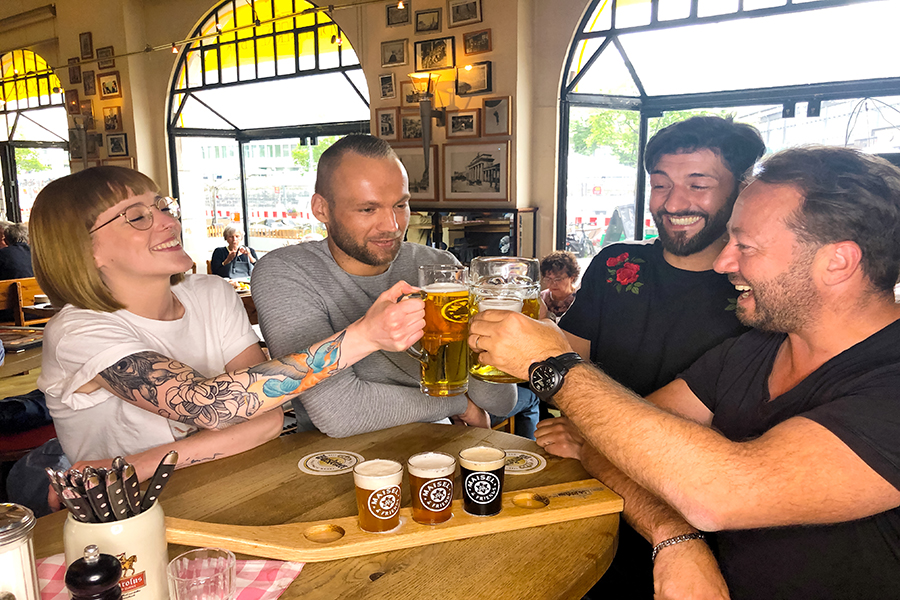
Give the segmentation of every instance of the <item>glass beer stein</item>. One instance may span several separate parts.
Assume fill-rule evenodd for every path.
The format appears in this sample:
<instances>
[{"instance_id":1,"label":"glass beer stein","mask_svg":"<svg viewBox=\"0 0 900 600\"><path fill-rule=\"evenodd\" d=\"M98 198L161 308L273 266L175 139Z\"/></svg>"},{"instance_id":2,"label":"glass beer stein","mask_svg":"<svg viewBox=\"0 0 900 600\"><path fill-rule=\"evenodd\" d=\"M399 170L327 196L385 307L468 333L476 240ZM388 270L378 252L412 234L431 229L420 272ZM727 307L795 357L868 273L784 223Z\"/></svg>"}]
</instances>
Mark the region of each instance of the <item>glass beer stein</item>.
<instances>
[{"instance_id":1,"label":"glass beer stein","mask_svg":"<svg viewBox=\"0 0 900 600\"><path fill-rule=\"evenodd\" d=\"M522 313L529 317L537 319L539 315L540 271L539 260L532 258L510 257L478 257L472 260L469 270L469 297L470 309L472 316L483 310L509 310ZM488 365L481 364L478 359L479 353L470 349L469 364L469 374L481 380L496 383L519 383L524 381Z\"/></svg>"},{"instance_id":2,"label":"glass beer stein","mask_svg":"<svg viewBox=\"0 0 900 600\"><path fill-rule=\"evenodd\" d=\"M407 352L421 363L420 390L431 396L452 396L467 392L468 376L468 348L469 294L466 280L467 268L459 265L424 265L419 267L419 287L423 289L418 295L424 299L426 324L423 338L418 342L422 349L410 348Z\"/></svg>"}]
</instances>

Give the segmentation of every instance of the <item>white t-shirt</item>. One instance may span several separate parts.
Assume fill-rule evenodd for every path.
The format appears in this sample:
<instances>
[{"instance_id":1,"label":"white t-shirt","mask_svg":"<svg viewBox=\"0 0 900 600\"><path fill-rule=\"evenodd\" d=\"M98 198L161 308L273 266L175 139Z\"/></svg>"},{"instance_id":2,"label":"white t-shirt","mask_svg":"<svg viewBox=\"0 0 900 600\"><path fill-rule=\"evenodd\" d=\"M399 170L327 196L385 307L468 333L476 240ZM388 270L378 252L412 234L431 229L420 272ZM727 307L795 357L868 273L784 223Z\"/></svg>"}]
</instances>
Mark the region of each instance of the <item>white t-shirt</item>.
<instances>
[{"instance_id":1,"label":"white t-shirt","mask_svg":"<svg viewBox=\"0 0 900 600\"><path fill-rule=\"evenodd\" d=\"M43 392L61 444L67 457L73 462L134 454L184 437L195 430L192 426L176 422L142 409L101 388L89 394L74 391L122 358L142 351L153 351L182 362L208 377L224 373L226 364L251 345L259 341L252 329L240 299L228 282L216 276L191 275L182 283L171 288L185 309L184 317L173 321L161 321L144 318L124 310L109 313L80 309L68 304L47 325L44 332L42 372L37 385Z\"/></svg>"}]
</instances>

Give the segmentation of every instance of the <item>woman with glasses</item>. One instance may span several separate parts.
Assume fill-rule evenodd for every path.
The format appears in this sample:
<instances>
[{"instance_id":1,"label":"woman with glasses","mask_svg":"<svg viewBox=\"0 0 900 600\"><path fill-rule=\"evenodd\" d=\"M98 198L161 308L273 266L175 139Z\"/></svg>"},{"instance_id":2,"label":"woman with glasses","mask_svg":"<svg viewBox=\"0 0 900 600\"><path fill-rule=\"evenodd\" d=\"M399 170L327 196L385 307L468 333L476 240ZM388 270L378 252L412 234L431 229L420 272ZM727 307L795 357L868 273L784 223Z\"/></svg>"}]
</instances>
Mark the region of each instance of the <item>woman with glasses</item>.
<instances>
[{"instance_id":1,"label":"woman with glasses","mask_svg":"<svg viewBox=\"0 0 900 600\"><path fill-rule=\"evenodd\" d=\"M119 454L134 464L141 480L149 477L168 450L178 450L180 467L242 452L277 436L283 429L281 404L375 350L403 351L419 338L425 321L422 301L394 302L402 294L415 289L402 282L380 296L362 319L328 339L267 363L238 296L227 282L213 275L183 275L193 264L182 246L177 201L160 196L155 182L133 170L112 166L92 168L51 182L39 193L30 216L35 275L54 305L63 308L46 326L39 388L44 392L65 457L77 465L107 466Z\"/></svg>"},{"instance_id":2,"label":"woman with glasses","mask_svg":"<svg viewBox=\"0 0 900 600\"><path fill-rule=\"evenodd\" d=\"M546 256L541 260L540 269L544 289L540 295L541 305L540 318L550 318L555 321L567 311L575 299L575 289L574 285L580 272L580 268L573 253L566 251L554 251Z\"/></svg>"}]
</instances>

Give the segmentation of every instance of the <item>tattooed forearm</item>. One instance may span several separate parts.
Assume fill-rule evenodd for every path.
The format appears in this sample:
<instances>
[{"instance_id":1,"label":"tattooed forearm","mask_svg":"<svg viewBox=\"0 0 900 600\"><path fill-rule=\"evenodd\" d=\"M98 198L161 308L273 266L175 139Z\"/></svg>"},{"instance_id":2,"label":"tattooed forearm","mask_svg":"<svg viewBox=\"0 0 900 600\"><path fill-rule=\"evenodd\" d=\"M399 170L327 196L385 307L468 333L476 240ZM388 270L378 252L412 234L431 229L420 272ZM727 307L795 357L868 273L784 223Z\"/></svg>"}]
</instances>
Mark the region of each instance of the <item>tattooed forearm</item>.
<instances>
[{"instance_id":1,"label":"tattooed forearm","mask_svg":"<svg viewBox=\"0 0 900 600\"><path fill-rule=\"evenodd\" d=\"M152 406L156 414L204 429L221 429L248 420L265 408L270 408L309 388L340 370L341 344L346 334L342 331L334 338L305 351L239 371L208 378L183 363L151 351L141 352L125 357L99 374L108 388L121 398L137 403L145 402Z\"/></svg>"},{"instance_id":2,"label":"tattooed forearm","mask_svg":"<svg viewBox=\"0 0 900 600\"><path fill-rule=\"evenodd\" d=\"M186 465L192 465L206 462L214 460L225 455L224 453L215 453L211 456L202 458L190 458L185 461Z\"/></svg>"}]
</instances>

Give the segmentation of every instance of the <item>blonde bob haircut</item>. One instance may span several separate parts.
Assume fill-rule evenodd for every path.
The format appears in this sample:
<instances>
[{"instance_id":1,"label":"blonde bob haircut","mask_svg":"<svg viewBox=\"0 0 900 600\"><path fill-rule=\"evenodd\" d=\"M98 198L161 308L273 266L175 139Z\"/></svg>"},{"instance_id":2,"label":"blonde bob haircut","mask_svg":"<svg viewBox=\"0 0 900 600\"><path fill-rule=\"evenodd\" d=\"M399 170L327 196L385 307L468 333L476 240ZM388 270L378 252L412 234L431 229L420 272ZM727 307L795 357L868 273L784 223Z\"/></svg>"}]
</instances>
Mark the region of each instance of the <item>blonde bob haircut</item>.
<instances>
[{"instance_id":1,"label":"blonde bob haircut","mask_svg":"<svg viewBox=\"0 0 900 600\"><path fill-rule=\"evenodd\" d=\"M158 187L151 179L135 170L113 166L99 166L54 180L41 190L34 202L29 223L32 243L32 258L35 276L41 288L55 306L71 304L79 308L104 312L112 312L124 308L105 283L94 259L91 231L99 215L123 200L149 192L158 193ZM183 280L184 274L172 274L171 281L173 285Z\"/></svg>"}]
</instances>

